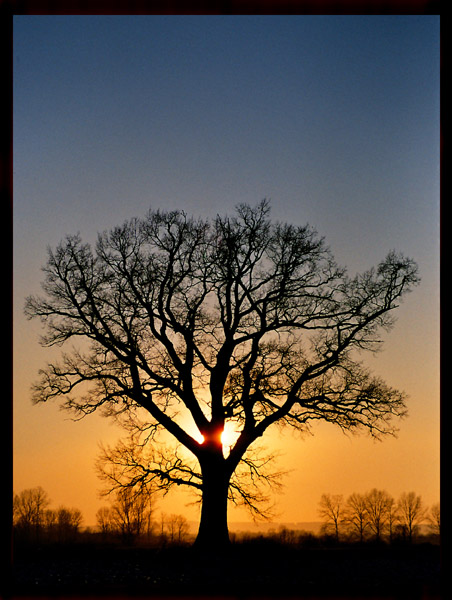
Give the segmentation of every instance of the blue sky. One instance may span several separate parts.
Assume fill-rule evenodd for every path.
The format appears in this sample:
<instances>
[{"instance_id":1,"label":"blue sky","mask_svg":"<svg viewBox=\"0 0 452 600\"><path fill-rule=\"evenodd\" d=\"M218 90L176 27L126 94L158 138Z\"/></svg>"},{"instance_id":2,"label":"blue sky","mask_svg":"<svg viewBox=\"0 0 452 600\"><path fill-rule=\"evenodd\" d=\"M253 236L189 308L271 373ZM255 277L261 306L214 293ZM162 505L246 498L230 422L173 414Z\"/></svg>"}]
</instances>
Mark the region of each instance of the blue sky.
<instances>
[{"instance_id":1,"label":"blue sky","mask_svg":"<svg viewBox=\"0 0 452 600\"><path fill-rule=\"evenodd\" d=\"M312 225L325 237L339 263L348 265L352 272L373 266L393 248L413 257L420 265L422 284L407 304L387 355L378 364L382 370L401 361L395 384L422 390L422 398L414 398L415 419L431 418L432 436L439 412L437 363L439 310L439 16L17 16L14 20L14 242L15 320L16 382L17 445L22 448L30 412L25 384L32 382L43 359L35 335L37 327L27 324L21 314L25 295L38 291L47 245L54 245L67 234L79 231L86 240L94 241L96 233L154 208L179 208L205 217L232 211L239 202L255 204L265 197L271 199L274 219Z\"/></svg>"},{"instance_id":2,"label":"blue sky","mask_svg":"<svg viewBox=\"0 0 452 600\"><path fill-rule=\"evenodd\" d=\"M279 217L300 218L325 227L343 218L358 236L373 221L380 232L390 227L391 238L407 238L421 215L432 223L437 216L431 204L438 178L439 86L438 18L425 16L311 17L261 16L147 17L39 16L15 18L14 122L16 191L32 187L43 218L57 219L79 228L110 207L110 214L142 213L149 204L180 207L214 214L243 200L253 203L270 196Z\"/></svg>"}]
</instances>

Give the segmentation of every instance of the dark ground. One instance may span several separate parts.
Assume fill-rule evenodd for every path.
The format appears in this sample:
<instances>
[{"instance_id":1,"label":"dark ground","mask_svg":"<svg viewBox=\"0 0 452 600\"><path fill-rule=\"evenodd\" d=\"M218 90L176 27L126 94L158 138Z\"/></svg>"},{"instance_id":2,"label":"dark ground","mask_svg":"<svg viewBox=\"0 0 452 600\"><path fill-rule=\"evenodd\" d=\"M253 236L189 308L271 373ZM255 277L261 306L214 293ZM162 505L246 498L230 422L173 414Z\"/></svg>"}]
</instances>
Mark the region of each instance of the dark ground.
<instances>
[{"instance_id":1,"label":"dark ground","mask_svg":"<svg viewBox=\"0 0 452 600\"><path fill-rule=\"evenodd\" d=\"M283 598L323 599L338 598L402 598L412 600L443 599L440 590L440 547L428 544L395 547L389 546L354 546L301 548L249 543L235 545L221 557L210 553L201 554L188 547L158 548L132 548L79 545L68 547L53 546L24 549L16 554L12 575L12 598L45 597L59 598L94 597L148 598L174 600L181 597L238 599Z\"/></svg>"}]
</instances>

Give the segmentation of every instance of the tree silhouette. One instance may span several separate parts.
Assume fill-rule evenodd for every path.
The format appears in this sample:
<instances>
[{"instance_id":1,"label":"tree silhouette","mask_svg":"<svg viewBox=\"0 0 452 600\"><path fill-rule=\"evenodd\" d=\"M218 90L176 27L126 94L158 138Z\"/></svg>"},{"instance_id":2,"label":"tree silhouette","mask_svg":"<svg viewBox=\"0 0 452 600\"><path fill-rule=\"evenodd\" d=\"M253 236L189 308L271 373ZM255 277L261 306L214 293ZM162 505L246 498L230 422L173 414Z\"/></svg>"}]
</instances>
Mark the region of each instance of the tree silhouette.
<instances>
[{"instance_id":1,"label":"tree silhouette","mask_svg":"<svg viewBox=\"0 0 452 600\"><path fill-rule=\"evenodd\" d=\"M41 486L36 486L38 487L25 489L18 494L14 494L13 501L13 520L16 530L28 540L39 540L46 522L46 514L50 501L48 494Z\"/></svg>"},{"instance_id":2,"label":"tree silhouette","mask_svg":"<svg viewBox=\"0 0 452 600\"><path fill-rule=\"evenodd\" d=\"M101 506L96 513L97 528L102 535L102 538L105 540L109 538L111 534L116 531L116 525L114 522L114 518L112 509L108 506Z\"/></svg>"},{"instance_id":3,"label":"tree silhouette","mask_svg":"<svg viewBox=\"0 0 452 600\"><path fill-rule=\"evenodd\" d=\"M51 530L54 529L58 541L63 542L70 542L75 540L78 534L84 517L78 509L71 509L61 506L55 511L55 522L53 526L48 529L48 537L51 533Z\"/></svg>"},{"instance_id":4,"label":"tree silhouette","mask_svg":"<svg viewBox=\"0 0 452 600\"><path fill-rule=\"evenodd\" d=\"M335 538L338 543L339 539L339 527L342 521L344 508L343 496L338 494L334 495L328 494L322 494L319 504L319 515L324 519L324 525L323 529L327 532L333 530Z\"/></svg>"},{"instance_id":5,"label":"tree silhouette","mask_svg":"<svg viewBox=\"0 0 452 600\"><path fill-rule=\"evenodd\" d=\"M373 533L376 541L380 541L388 523L393 510L393 500L389 494L384 490L373 489L365 495L365 503L369 527Z\"/></svg>"},{"instance_id":6,"label":"tree silhouette","mask_svg":"<svg viewBox=\"0 0 452 600\"><path fill-rule=\"evenodd\" d=\"M175 514L171 514L164 517L166 522L166 529L169 542L172 543L182 544L184 541L188 533L189 527L187 519L182 515Z\"/></svg>"},{"instance_id":7,"label":"tree silhouette","mask_svg":"<svg viewBox=\"0 0 452 600\"><path fill-rule=\"evenodd\" d=\"M150 211L144 219L134 219L99 236L94 250L77 235L68 237L47 255L43 296L27 298L26 315L41 318L46 327L43 346L65 345L76 339L88 341L85 347L63 354L60 362L47 365L33 391L36 403L65 396L65 406L81 417L103 407L108 414L137 424L141 443L150 448L132 479L163 486L183 485L203 495L197 544L212 547L228 543L227 506L228 494L253 506L253 496L243 484L242 466L248 482L256 484L260 467L269 461L255 462L250 451L272 425L307 430L312 422L322 419L349 431L365 427L374 437L395 431L391 419L405 414L404 395L370 374L357 359L357 350L375 351L380 345L379 332L392 326L392 315L402 296L418 282L415 262L392 252L375 268L352 278L337 265L326 245L311 227L271 222L267 200L254 207L238 205L235 216L218 216L212 221L190 218L183 212ZM237 431L236 441L226 450L220 437L228 423ZM164 431L182 450L160 446Z\"/></svg>"},{"instance_id":8,"label":"tree silhouette","mask_svg":"<svg viewBox=\"0 0 452 600\"><path fill-rule=\"evenodd\" d=\"M439 536L441 531L440 507L440 503L436 503L430 507L430 509L427 514L427 518L431 532Z\"/></svg>"},{"instance_id":9,"label":"tree silhouette","mask_svg":"<svg viewBox=\"0 0 452 600\"><path fill-rule=\"evenodd\" d=\"M109 511L99 509L97 514L98 522L101 532L105 534L109 533L112 529L119 532L123 540L127 543L132 543L141 535L149 532L152 509L151 495L147 489L145 494L143 489L137 490L130 487L126 487L117 491Z\"/></svg>"},{"instance_id":10,"label":"tree silhouette","mask_svg":"<svg viewBox=\"0 0 452 600\"><path fill-rule=\"evenodd\" d=\"M56 509L47 508L50 504L49 494L40 486L26 489L13 496L13 523L15 532L21 542L59 541L64 543L73 541L78 535L83 519L82 513L78 509L61 506Z\"/></svg>"},{"instance_id":11,"label":"tree silhouette","mask_svg":"<svg viewBox=\"0 0 452 600\"><path fill-rule=\"evenodd\" d=\"M368 516L366 497L365 495L357 493L352 493L347 500L344 518L344 522L347 526L353 536L357 536L361 544L364 540L366 532L369 525Z\"/></svg>"},{"instance_id":12,"label":"tree silhouette","mask_svg":"<svg viewBox=\"0 0 452 600\"><path fill-rule=\"evenodd\" d=\"M401 495L398 503L399 519L402 530L407 533L408 540L411 544L414 534L416 533L419 523L425 520L427 513L423 505L421 497L415 494L415 492L406 492Z\"/></svg>"}]
</instances>

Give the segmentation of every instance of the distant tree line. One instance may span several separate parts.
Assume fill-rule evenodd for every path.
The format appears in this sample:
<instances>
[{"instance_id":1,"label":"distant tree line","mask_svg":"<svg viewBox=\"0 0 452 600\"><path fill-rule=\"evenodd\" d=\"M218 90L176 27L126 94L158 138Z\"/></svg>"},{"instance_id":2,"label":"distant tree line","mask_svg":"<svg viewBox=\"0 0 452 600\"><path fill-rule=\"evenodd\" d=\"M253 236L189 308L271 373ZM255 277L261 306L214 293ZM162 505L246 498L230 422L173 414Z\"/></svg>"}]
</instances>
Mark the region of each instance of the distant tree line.
<instances>
[{"instance_id":1,"label":"distant tree line","mask_svg":"<svg viewBox=\"0 0 452 600\"><path fill-rule=\"evenodd\" d=\"M369 540L390 542L403 540L411 543L419 533L421 524L429 525L429 532L436 536L440 536L440 503L435 504L430 507L424 506L421 497L414 492L403 492L396 501L387 491L375 488L365 493L352 493L346 500L342 494L323 494L320 499L318 512L323 521L323 532L333 536L336 541L351 541L355 540L362 542Z\"/></svg>"},{"instance_id":2,"label":"distant tree line","mask_svg":"<svg viewBox=\"0 0 452 600\"><path fill-rule=\"evenodd\" d=\"M109 505L101 507L97 512L97 529L104 541L113 541L118 539L127 544L142 542L164 545L168 544L182 544L186 542L189 530L188 521L183 515L161 513L159 521L153 520L153 509L152 490L142 487L137 488L125 487L117 490L113 493L108 494L110 501Z\"/></svg>"},{"instance_id":3,"label":"distant tree line","mask_svg":"<svg viewBox=\"0 0 452 600\"><path fill-rule=\"evenodd\" d=\"M23 490L18 494L14 494L13 501L13 520L14 532L16 541L31 542L52 541L66 543L75 541L78 537L83 520L82 513L76 508L61 506L55 509L49 508L50 502L48 494L41 486Z\"/></svg>"},{"instance_id":4,"label":"distant tree line","mask_svg":"<svg viewBox=\"0 0 452 600\"><path fill-rule=\"evenodd\" d=\"M102 507L96 512L97 526L95 530L88 528L82 532L83 515L79 509L62 506L52 510L48 493L39 486L14 494L13 507L13 520L15 540L21 543L40 543L44 542L71 543L78 541L83 536L84 541L131 544L143 543L161 546L185 544L189 539L189 523L183 515L160 513L159 519L153 519L154 507L151 492L144 489L124 488L109 495L109 504ZM251 534L233 535L233 541L265 540L285 545L305 545L323 543L329 540L335 542L412 542L421 537L420 525L425 525L431 539L435 540L440 534L440 503L428 507L424 506L421 497L414 492L402 493L396 501L387 491L375 489L365 493L353 493L347 498L340 494L323 494L320 499L318 512L322 520L321 535L303 531L295 531L283 526L277 531L272 530L267 534Z\"/></svg>"},{"instance_id":5,"label":"distant tree line","mask_svg":"<svg viewBox=\"0 0 452 600\"><path fill-rule=\"evenodd\" d=\"M98 530L101 534L104 541L119 537L124 543L129 544L133 543L139 538L145 537L149 540L152 534L152 510L151 493L144 489L123 488L110 497L110 505L101 507L96 514Z\"/></svg>"},{"instance_id":6,"label":"distant tree line","mask_svg":"<svg viewBox=\"0 0 452 600\"><path fill-rule=\"evenodd\" d=\"M83 517L80 509L61 506L55 509L51 508L49 494L40 486L21 491L13 496L13 524L15 541L20 544L53 543L73 543L81 540L85 541L121 543L128 545L139 543L150 543L154 545L183 544L188 540L189 526L187 519L183 515L161 513L158 520L153 519L154 508L151 491L142 488L138 489L128 488L121 489L109 495L109 503L98 510L96 515L97 527L82 529Z\"/></svg>"}]
</instances>

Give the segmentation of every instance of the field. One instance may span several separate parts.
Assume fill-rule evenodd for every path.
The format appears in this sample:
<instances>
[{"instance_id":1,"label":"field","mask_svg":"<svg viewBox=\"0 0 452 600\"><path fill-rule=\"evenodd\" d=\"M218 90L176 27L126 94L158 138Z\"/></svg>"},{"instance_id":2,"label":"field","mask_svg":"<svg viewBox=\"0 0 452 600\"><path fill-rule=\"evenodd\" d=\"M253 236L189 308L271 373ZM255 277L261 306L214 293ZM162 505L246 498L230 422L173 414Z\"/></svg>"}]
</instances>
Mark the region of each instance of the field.
<instances>
[{"instance_id":1,"label":"field","mask_svg":"<svg viewBox=\"0 0 452 600\"><path fill-rule=\"evenodd\" d=\"M133 548L79 544L70 547L48 546L23 549L16 555L13 570L13 598L82 596L153 598L236 598L301 598L305 599L320 598L399 598L428 600L441 598L440 589L440 547L432 544L416 544L411 546L367 545L322 546L304 547L276 544L261 539L234 544L228 552L218 555L197 552L189 547L148 548L144 547Z\"/></svg>"}]
</instances>

